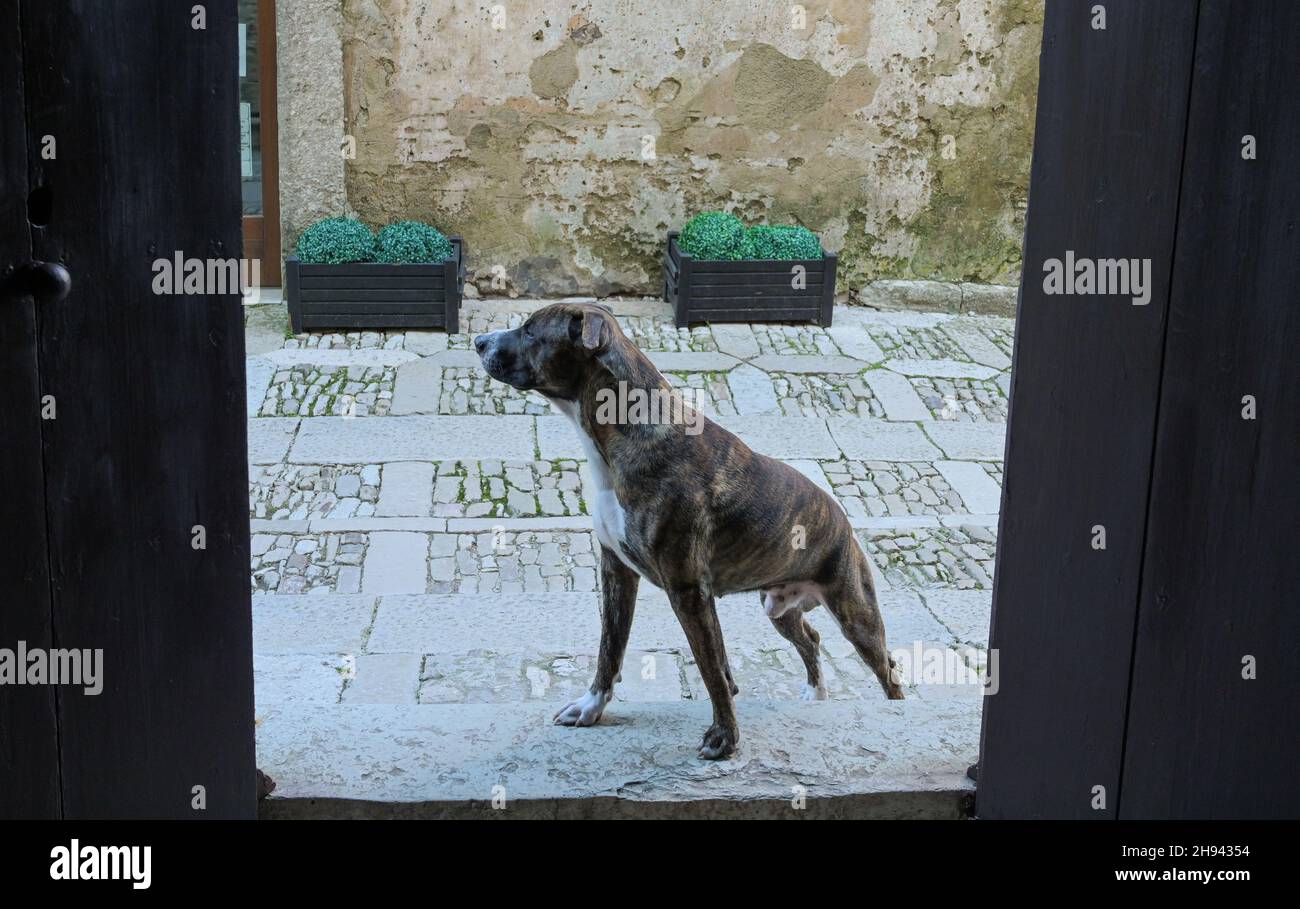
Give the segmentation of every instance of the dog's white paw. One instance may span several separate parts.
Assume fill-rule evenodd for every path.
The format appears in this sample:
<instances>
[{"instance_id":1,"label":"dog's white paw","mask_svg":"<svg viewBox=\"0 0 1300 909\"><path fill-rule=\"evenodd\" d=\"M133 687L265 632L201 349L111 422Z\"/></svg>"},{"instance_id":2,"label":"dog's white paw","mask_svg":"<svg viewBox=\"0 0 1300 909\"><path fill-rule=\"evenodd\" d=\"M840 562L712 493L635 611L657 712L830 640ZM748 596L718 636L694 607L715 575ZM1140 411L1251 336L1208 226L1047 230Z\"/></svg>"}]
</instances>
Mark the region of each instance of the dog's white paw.
<instances>
[{"instance_id":1,"label":"dog's white paw","mask_svg":"<svg viewBox=\"0 0 1300 909\"><path fill-rule=\"evenodd\" d=\"M590 726L595 724L601 717L605 708L612 696L612 693L593 693L589 691L580 698L570 703L556 713L553 719L554 724L569 726Z\"/></svg>"},{"instance_id":2,"label":"dog's white paw","mask_svg":"<svg viewBox=\"0 0 1300 909\"><path fill-rule=\"evenodd\" d=\"M801 699L805 701L826 700L828 696L826 688L823 685L815 687L805 682L801 695Z\"/></svg>"}]
</instances>

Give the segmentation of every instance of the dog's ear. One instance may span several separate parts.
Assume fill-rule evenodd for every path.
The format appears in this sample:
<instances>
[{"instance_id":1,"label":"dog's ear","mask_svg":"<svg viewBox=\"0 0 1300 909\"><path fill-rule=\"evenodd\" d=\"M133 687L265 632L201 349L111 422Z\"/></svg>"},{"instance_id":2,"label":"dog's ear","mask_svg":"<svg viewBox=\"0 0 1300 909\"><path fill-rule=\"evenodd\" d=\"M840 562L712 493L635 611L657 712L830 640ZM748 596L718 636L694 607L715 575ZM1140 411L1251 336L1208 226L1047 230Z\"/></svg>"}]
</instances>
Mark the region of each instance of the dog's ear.
<instances>
[{"instance_id":1,"label":"dog's ear","mask_svg":"<svg viewBox=\"0 0 1300 909\"><path fill-rule=\"evenodd\" d=\"M651 382L652 378L642 376L636 363L639 355L634 347L618 329L614 316L606 307L598 305L583 308L581 315L574 314L570 327L570 335L575 344L580 343L583 348L591 353L611 374L620 379ZM654 368L645 360L645 365L653 374Z\"/></svg>"},{"instance_id":2,"label":"dog's ear","mask_svg":"<svg viewBox=\"0 0 1300 909\"><path fill-rule=\"evenodd\" d=\"M603 312L586 309L582 313L580 338L582 345L585 349L599 353L608 347L613 333L609 323L609 317Z\"/></svg>"}]
</instances>

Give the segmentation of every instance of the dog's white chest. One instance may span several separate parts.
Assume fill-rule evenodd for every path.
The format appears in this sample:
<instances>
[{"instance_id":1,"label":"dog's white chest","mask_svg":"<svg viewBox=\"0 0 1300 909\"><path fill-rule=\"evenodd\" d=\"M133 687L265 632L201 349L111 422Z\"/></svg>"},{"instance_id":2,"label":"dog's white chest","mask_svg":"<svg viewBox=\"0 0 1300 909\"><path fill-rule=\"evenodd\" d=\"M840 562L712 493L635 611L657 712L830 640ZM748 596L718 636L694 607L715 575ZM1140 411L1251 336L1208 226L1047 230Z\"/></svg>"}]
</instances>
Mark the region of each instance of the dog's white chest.
<instances>
[{"instance_id":1,"label":"dog's white chest","mask_svg":"<svg viewBox=\"0 0 1300 909\"><path fill-rule=\"evenodd\" d=\"M583 429L579 418L577 404L556 399L555 404L572 422L584 449L594 494L589 502L594 531L599 542L614 553L629 567L640 572L628 559L623 550L622 544L626 537L626 514L614 490L611 475L601 454L592 440Z\"/></svg>"}]
</instances>

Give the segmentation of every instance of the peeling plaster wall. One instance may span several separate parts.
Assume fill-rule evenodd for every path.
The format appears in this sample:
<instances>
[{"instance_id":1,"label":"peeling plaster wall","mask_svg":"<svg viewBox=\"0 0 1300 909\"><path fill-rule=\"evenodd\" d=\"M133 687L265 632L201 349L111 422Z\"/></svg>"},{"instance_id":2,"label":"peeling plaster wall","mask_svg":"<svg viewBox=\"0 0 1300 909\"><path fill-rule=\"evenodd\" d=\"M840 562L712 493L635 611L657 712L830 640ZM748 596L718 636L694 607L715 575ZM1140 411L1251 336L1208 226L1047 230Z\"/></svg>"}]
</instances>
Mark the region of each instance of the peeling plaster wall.
<instances>
[{"instance_id":1,"label":"peeling plaster wall","mask_svg":"<svg viewBox=\"0 0 1300 909\"><path fill-rule=\"evenodd\" d=\"M675 2L516 0L341 0L295 0L281 0L281 30L292 15L310 18L295 30L315 43L337 22L342 76L332 83L332 63L298 69L323 99L311 105L308 120L332 120L335 89L342 85L343 131L356 139L356 156L345 162L346 204L374 226L402 218L419 218L467 238L475 276L486 290L495 271L514 293L539 294L658 292L663 235L697 211L724 208L751 222L804 223L841 255L841 290L885 277L1011 283L1017 278L1031 148L1042 12L1041 0L807 0L802 29L788 0L679 0ZM337 200L314 169L294 187L312 195L291 208L301 214ZM290 54L281 37L281 92L296 90L283 72ZM282 129L282 147L316 138ZM286 217L287 243L303 225Z\"/></svg>"}]
</instances>

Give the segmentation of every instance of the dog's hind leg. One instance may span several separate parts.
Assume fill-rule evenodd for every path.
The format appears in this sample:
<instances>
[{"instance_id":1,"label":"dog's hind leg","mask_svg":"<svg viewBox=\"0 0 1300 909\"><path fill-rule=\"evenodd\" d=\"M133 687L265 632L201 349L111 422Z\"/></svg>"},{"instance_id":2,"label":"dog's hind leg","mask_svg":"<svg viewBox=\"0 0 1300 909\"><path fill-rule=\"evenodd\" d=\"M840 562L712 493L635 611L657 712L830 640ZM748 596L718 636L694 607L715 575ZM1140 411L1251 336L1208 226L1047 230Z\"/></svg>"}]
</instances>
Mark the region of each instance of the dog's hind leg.
<instances>
[{"instance_id":1,"label":"dog's hind leg","mask_svg":"<svg viewBox=\"0 0 1300 909\"><path fill-rule=\"evenodd\" d=\"M888 653L885 630L870 572L869 562L858 546L852 545L844 568L824 590L825 603L843 633L878 679L888 699L900 699L904 697L897 668Z\"/></svg>"},{"instance_id":2,"label":"dog's hind leg","mask_svg":"<svg viewBox=\"0 0 1300 909\"><path fill-rule=\"evenodd\" d=\"M804 663L807 673L807 681L802 696L803 700L826 700L827 693L819 662L819 634L807 621L801 608L789 609L779 616L771 618L772 624L781 635L793 644Z\"/></svg>"}]
</instances>

